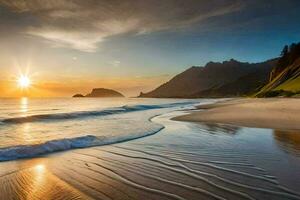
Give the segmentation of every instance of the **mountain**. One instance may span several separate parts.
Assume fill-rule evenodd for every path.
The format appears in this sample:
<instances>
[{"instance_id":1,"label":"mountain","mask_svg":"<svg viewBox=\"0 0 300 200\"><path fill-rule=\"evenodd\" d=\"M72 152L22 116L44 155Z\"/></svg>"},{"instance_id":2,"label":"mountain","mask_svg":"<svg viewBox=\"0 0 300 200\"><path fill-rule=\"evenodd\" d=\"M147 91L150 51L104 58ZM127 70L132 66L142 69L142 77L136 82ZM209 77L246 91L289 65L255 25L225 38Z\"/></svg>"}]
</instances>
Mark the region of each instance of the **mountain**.
<instances>
[{"instance_id":1,"label":"mountain","mask_svg":"<svg viewBox=\"0 0 300 200\"><path fill-rule=\"evenodd\" d=\"M156 89L148 93L141 93L140 97L181 97L192 94L195 90L197 87L197 85L201 84L201 79L199 79L199 74L205 69L202 67L198 67L194 66L179 74L173 78L168 82L160 86Z\"/></svg>"},{"instance_id":2,"label":"mountain","mask_svg":"<svg viewBox=\"0 0 300 200\"><path fill-rule=\"evenodd\" d=\"M276 59L271 60L261 63L253 63L241 62L231 59L232 60L221 62L209 62L203 67L192 67L177 75L169 81L150 92L146 93L141 93L139 97L173 98L186 98L209 97L215 97L234 96L245 95L261 87L268 82L269 75L275 63L277 62Z\"/></svg>"},{"instance_id":3,"label":"mountain","mask_svg":"<svg viewBox=\"0 0 300 200\"><path fill-rule=\"evenodd\" d=\"M245 75L238 78L230 82L220 86L211 88L210 89L198 92L192 95L192 97L230 97L250 95L255 91L257 91L267 83L269 79L269 75L272 69L276 64L277 63L277 59L273 59L265 62L253 64L248 67L251 67L253 71L250 72Z\"/></svg>"},{"instance_id":4,"label":"mountain","mask_svg":"<svg viewBox=\"0 0 300 200\"><path fill-rule=\"evenodd\" d=\"M277 64L273 69L270 75L270 80L260 91L255 94L255 96L260 97L264 97L287 96L300 96L300 43L297 44L293 44L289 46L285 46L283 50L280 58Z\"/></svg>"},{"instance_id":5,"label":"mountain","mask_svg":"<svg viewBox=\"0 0 300 200\"><path fill-rule=\"evenodd\" d=\"M114 90L102 88L95 88L91 91L92 92L84 96L80 94L73 95L75 96L72 97L124 97L124 95Z\"/></svg>"}]
</instances>

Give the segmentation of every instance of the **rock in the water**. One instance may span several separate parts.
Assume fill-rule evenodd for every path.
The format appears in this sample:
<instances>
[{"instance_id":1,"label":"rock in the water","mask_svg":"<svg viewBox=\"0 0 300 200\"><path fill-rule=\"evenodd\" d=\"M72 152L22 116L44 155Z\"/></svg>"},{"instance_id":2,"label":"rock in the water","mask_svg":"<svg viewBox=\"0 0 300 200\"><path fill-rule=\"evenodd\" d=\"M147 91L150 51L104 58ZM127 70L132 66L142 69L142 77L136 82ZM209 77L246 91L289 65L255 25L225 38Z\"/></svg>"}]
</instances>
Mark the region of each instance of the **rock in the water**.
<instances>
[{"instance_id":1,"label":"rock in the water","mask_svg":"<svg viewBox=\"0 0 300 200\"><path fill-rule=\"evenodd\" d=\"M75 98L82 97L84 97L84 95L80 94L76 94L72 96Z\"/></svg>"},{"instance_id":2,"label":"rock in the water","mask_svg":"<svg viewBox=\"0 0 300 200\"><path fill-rule=\"evenodd\" d=\"M124 95L114 90L102 88L94 88L91 93L87 94L86 97L124 97Z\"/></svg>"}]
</instances>

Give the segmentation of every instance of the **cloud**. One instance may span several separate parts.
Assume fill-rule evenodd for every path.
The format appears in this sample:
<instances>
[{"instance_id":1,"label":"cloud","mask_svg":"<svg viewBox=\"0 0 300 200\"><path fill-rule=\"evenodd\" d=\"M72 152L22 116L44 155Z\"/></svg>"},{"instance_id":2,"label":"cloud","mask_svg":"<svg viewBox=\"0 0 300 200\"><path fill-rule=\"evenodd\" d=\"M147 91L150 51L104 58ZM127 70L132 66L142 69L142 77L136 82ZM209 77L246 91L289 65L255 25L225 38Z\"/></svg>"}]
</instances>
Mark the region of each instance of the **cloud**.
<instances>
[{"instance_id":1,"label":"cloud","mask_svg":"<svg viewBox=\"0 0 300 200\"><path fill-rule=\"evenodd\" d=\"M111 63L114 67L118 67L121 63L121 62L117 60L113 60L115 61L111 61L113 62Z\"/></svg>"},{"instance_id":2,"label":"cloud","mask_svg":"<svg viewBox=\"0 0 300 200\"><path fill-rule=\"evenodd\" d=\"M26 0L28 1L20 0L0 0L0 4L2 5L15 15L20 16L19 20L27 19L22 24L23 32L27 34L39 37L51 42L54 47L65 47L87 52L95 52L101 42L113 36L124 34L144 34L158 31L178 29L200 22L213 17L218 17L240 10L243 6L242 0L213 0L209 1L205 0L166 0L162 1L148 0L72 0Z\"/></svg>"}]
</instances>

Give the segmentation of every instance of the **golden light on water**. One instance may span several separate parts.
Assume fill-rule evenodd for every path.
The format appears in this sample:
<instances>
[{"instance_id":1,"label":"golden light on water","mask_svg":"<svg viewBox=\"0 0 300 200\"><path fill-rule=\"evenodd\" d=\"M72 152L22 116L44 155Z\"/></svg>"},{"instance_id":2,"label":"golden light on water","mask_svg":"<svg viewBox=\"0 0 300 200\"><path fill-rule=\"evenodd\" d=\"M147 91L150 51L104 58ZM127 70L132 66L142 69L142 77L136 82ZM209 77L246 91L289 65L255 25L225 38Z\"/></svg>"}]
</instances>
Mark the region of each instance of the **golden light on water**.
<instances>
[{"instance_id":1,"label":"golden light on water","mask_svg":"<svg viewBox=\"0 0 300 200\"><path fill-rule=\"evenodd\" d=\"M26 97L22 97L20 100L20 110L22 113L26 113L28 110L28 98Z\"/></svg>"},{"instance_id":2,"label":"golden light on water","mask_svg":"<svg viewBox=\"0 0 300 200\"><path fill-rule=\"evenodd\" d=\"M40 173L44 172L45 168L46 167L42 164L39 164L35 166L35 169L37 173Z\"/></svg>"}]
</instances>

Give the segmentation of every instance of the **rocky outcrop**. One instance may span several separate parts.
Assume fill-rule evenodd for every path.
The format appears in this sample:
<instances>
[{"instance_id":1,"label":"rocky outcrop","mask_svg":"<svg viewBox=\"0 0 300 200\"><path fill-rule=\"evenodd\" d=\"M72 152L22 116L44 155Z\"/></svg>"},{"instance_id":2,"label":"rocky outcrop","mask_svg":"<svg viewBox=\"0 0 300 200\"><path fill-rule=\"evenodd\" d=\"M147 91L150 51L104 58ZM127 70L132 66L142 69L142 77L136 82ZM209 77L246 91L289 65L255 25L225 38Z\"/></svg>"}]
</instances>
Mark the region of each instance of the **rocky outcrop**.
<instances>
[{"instance_id":1,"label":"rocky outcrop","mask_svg":"<svg viewBox=\"0 0 300 200\"><path fill-rule=\"evenodd\" d=\"M111 89L101 88L95 88L91 91L92 92L84 96L81 94L77 94L72 97L95 97L99 98L104 97L124 97L124 95L119 92L116 91Z\"/></svg>"},{"instance_id":2,"label":"rocky outcrop","mask_svg":"<svg viewBox=\"0 0 300 200\"><path fill-rule=\"evenodd\" d=\"M124 97L124 95L116 91L111 89L99 88L94 88L91 93L87 94L86 97Z\"/></svg>"},{"instance_id":3,"label":"rocky outcrop","mask_svg":"<svg viewBox=\"0 0 300 200\"><path fill-rule=\"evenodd\" d=\"M86 97L84 95L80 94L76 94L71 97L77 98L84 97Z\"/></svg>"}]
</instances>

